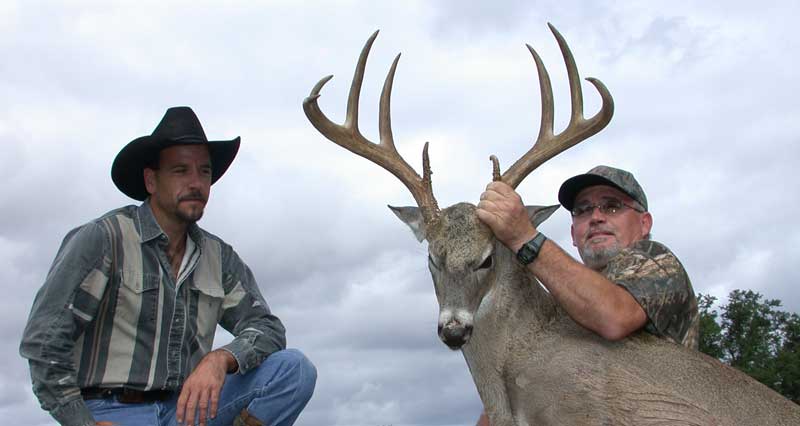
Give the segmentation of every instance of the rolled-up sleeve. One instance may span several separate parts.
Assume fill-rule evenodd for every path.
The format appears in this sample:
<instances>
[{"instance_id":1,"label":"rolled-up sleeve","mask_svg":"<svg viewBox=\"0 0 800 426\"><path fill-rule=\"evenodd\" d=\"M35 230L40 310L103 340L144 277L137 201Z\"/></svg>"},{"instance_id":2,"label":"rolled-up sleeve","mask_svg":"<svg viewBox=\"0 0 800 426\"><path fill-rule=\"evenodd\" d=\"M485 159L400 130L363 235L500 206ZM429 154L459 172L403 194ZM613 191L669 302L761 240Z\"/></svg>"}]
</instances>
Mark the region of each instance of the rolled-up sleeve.
<instances>
[{"instance_id":1,"label":"rolled-up sleeve","mask_svg":"<svg viewBox=\"0 0 800 426\"><path fill-rule=\"evenodd\" d=\"M652 333L660 335L669 335L672 323L684 309L691 296L683 274L674 274L651 259L646 259L639 267L636 274L622 278L618 278L615 282L626 289L639 303L645 311L650 321L646 328ZM678 336L669 336L675 338Z\"/></svg>"},{"instance_id":2,"label":"rolled-up sleeve","mask_svg":"<svg viewBox=\"0 0 800 426\"><path fill-rule=\"evenodd\" d=\"M249 268L232 249L228 248L223 256L223 285L225 289L225 297L220 325L235 336L232 342L221 348L228 351L236 358L238 365L238 372L243 374L257 366L269 355L286 347L285 329L279 318L273 315L260 291L253 275Z\"/></svg>"},{"instance_id":3,"label":"rolled-up sleeve","mask_svg":"<svg viewBox=\"0 0 800 426\"><path fill-rule=\"evenodd\" d=\"M683 343L688 333L692 332L692 325L697 316L696 303L693 290L687 274L677 258L662 245L655 242L642 241L632 248L623 250L620 254L610 261L605 274L613 282L627 290L640 305L649 319L644 329L653 334L666 337L677 343Z\"/></svg>"},{"instance_id":4,"label":"rolled-up sleeve","mask_svg":"<svg viewBox=\"0 0 800 426\"><path fill-rule=\"evenodd\" d=\"M94 421L80 394L80 390L77 384L77 369L74 356L75 343L87 324L96 315L99 304L108 282L110 259L106 254L110 245L108 235L100 224L90 223L73 230L65 237L42 287L36 295L20 346L20 355L29 360L33 389L43 409L47 410L61 424L66 426L81 425L94 425Z\"/></svg>"}]
</instances>

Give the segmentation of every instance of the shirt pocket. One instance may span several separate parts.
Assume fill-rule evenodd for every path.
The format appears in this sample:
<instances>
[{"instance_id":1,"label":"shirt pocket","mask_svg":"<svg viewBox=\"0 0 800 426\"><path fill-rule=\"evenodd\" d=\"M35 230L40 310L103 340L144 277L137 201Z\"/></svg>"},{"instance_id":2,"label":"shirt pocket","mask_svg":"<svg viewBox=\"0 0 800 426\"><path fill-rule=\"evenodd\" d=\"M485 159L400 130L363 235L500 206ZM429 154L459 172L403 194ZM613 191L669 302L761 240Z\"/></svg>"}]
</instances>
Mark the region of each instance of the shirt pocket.
<instances>
[{"instance_id":1,"label":"shirt pocket","mask_svg":"<svg viewBox=\"0 0 800 426\"><path fill-rule=\"evenodd\" d=\"M155 325L159 312L159 292L161 281L159 274L147 273L126 268L123 272L121 278L121 282L117 299L116 317L129 321L134 324L140 323L141 318Z\"/></svg>"},{"instance_id":2,"label":"shirt pocket","mask_svg":"<svg viewBox=\"0 0 800 426\"><path fill-rule=\"evenodd\" d=\"M213 317L218 320L221 315L223 303L225 296L224 290L220 282L212 279L207 279L200 281L192 280L189 287L198 301L198 315L213 313Z\"/></svg>"},{"instance_id":3,"label":"shirt pocket","mask_svg":"<svg viewBox=\"0 0 800 426\"><path fill-rule=\"evenodd\" d=\"M210 351L212 346L217 325L223 313L223 306L225 295L221 282L213 279L205 279L201 281L196 281L192 279L189 285L192 299L196 298L197 314L196 320L197 328L197 341L203 353Z\"/></svg>"}]
</instances>

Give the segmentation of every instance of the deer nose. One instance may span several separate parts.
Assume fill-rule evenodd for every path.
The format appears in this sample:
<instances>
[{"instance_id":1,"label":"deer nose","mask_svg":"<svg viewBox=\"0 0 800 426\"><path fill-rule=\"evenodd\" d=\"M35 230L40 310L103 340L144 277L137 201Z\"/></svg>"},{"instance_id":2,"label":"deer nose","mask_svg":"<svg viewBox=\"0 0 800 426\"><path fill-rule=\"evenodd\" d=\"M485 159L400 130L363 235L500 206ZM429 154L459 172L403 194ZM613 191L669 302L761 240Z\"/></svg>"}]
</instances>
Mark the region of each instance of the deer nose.
<instances>
[{"instance_id":1,"label":"deer nose","mask_svg":"<svg viewBox=\"0 0 800 426\"><path fill-rule=\"evenodd\" d=\"M456 321L452 321L445 325L439 325L439 335L441 340L449 347L454 350L461 348L465 344L469 341L473 328L472 324L462 324Z\"/></svg>"}]
</instances>

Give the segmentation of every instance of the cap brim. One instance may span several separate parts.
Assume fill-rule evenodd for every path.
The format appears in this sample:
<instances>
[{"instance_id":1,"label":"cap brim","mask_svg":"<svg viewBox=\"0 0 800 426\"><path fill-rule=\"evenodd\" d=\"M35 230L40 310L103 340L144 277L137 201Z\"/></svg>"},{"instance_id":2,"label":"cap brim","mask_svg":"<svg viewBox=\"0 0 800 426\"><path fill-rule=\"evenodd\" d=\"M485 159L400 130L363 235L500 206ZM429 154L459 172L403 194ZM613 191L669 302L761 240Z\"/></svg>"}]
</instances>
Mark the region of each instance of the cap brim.
<instances>
[{"instance_id":1,"label":"cap brim","mask_svg":"<svg viewBox=\"0 0 800 426\"><path fill-rule=\"evenodd\" d=\"M143 201L149 196L144 181L143 171L150 159L160 150L170 146L187 144L173 141L153 141L151 136L143 136L132 141L123 148L116 157L113 163L111 172L112 180L119 190L128 196L136 200ZM240 145L240 136L231 140L219 141L209 141L204 144L208 147L212 165L212 185L225 173L236 156Z\"/></svg>"},{"instance_id":2,"label":"cap brim","mask_svg":"<svg viewBox=\"0 0 800 426\"><path fill-rule=\"evenodd\" d=\"M591 186L602 185L610 186L617 189L626 194L629 193L611 181L601 176L593 174L581 174L573 177L565 181L561 186L558 193L558 199L561 205L565 207L568 210L572 210L574 206L574 202L577 195L584 189Z\"/></svg>"}]
</instances>

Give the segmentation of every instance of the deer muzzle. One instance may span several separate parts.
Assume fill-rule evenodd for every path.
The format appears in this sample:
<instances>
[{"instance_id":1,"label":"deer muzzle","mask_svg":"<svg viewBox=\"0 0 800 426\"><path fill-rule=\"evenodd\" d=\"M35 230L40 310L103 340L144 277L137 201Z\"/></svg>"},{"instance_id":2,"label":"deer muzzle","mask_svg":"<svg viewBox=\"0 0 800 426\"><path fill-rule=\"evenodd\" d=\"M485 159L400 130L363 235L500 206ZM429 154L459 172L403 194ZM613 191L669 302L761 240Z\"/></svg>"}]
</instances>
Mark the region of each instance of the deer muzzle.
<instances>
[{"instance_id":1,"label":"deer muzzle","mask_svg":"<svg viewBox=\"0 0 800 426\"><path fill-rule=\"evenodd\" d=\"M467 320L460 319L456 317L452 317L445 321L439 321L438 334L441 340L452 350L458 350L469 341L472 333L473 327L471 319Z\"/></svg>"}]
</instances>

